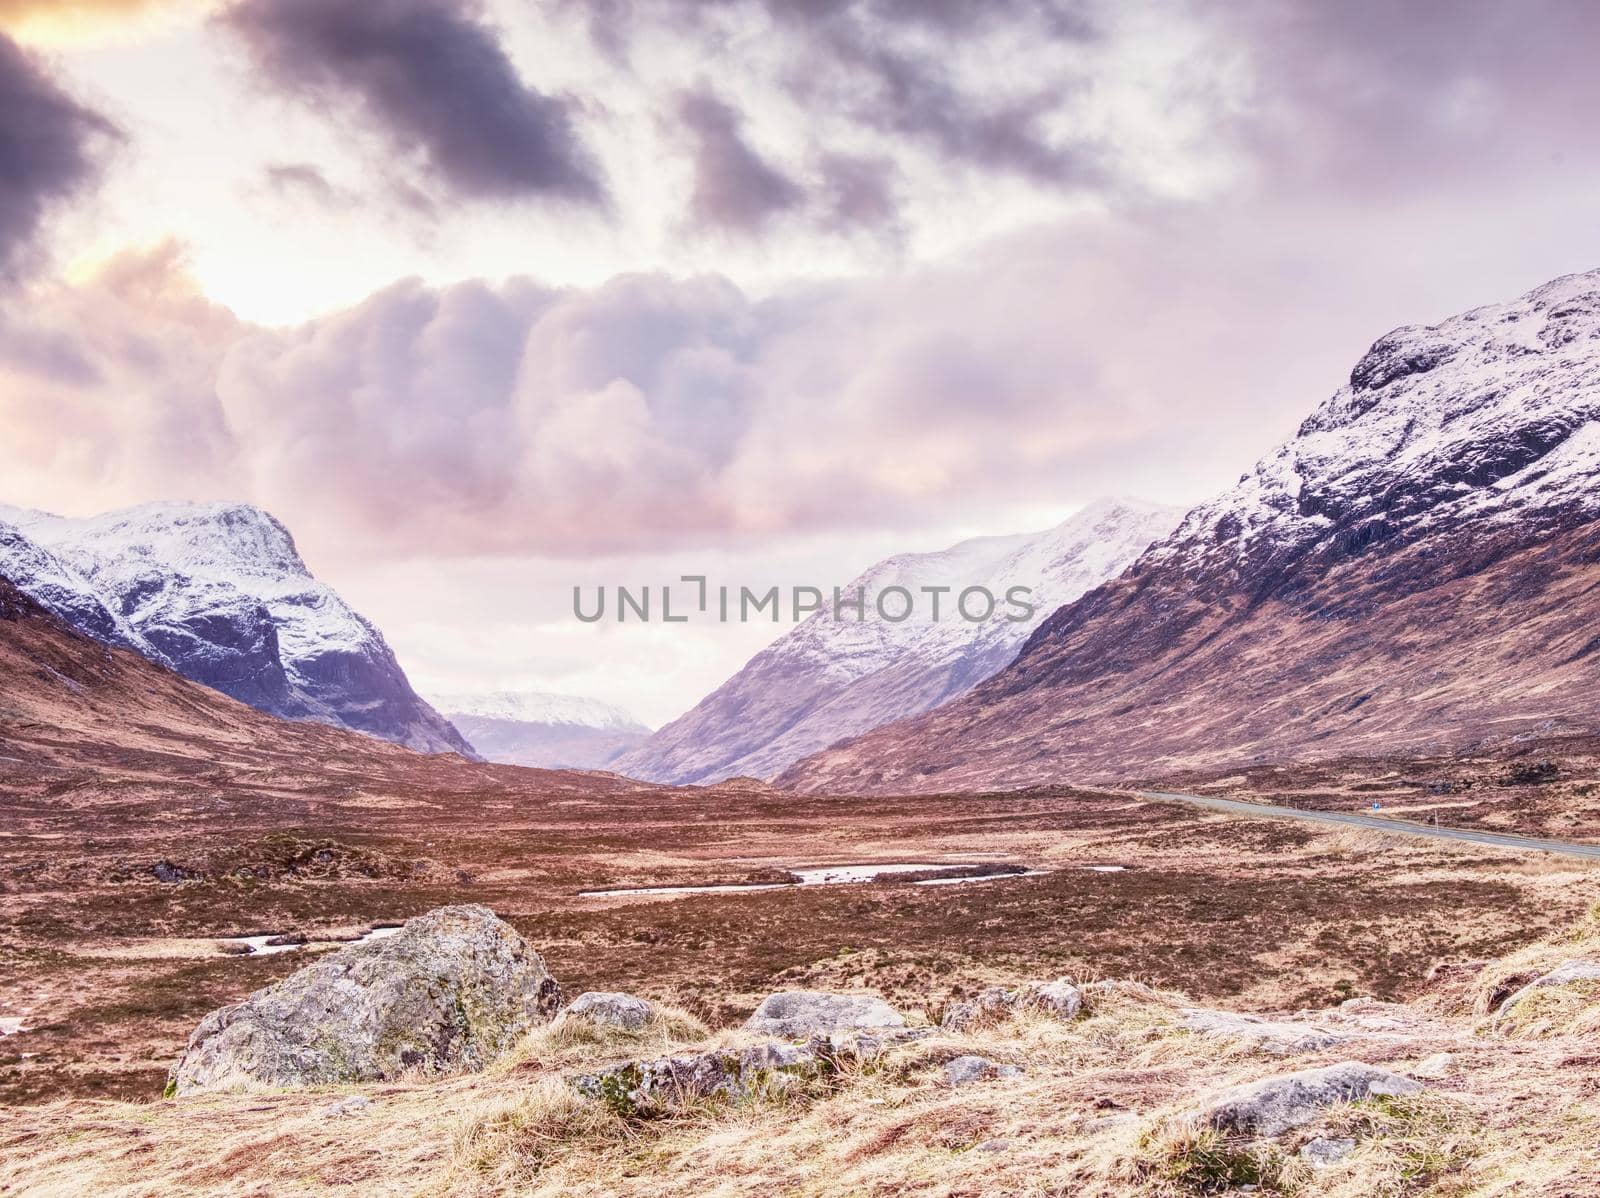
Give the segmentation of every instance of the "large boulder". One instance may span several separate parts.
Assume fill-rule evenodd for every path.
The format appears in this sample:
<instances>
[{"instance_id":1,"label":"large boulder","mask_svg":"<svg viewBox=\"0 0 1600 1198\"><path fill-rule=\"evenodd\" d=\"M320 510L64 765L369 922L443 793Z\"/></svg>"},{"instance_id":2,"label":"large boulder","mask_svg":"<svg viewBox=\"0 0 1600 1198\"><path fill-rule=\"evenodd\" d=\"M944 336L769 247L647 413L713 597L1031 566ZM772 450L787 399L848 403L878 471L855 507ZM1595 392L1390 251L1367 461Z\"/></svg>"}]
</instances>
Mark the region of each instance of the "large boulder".
<instances>
[{"instance_id":1,"label":"large boulder","mask_svg":"<svg viewBox=\"0 0 1600 1198\"><path fill-rule=\"evenodd\" d=\"M532 1027L548 1021L561 1006L561 990L539 954L518 933L483 906L443 906L409 921L396 934L335 952L237 1003L212 1012L200 1022L170 1077L169 1091L178 1095L214 1090L239 1090L390 1080L407 1072L440 1073L481 1069Z\"/></svg>"},{"instance_id":2,"label":"large boulder","mask_svg":"<svg viewBox=\"0 0 1600 1198\"><path fill-rule=\"evenodd\" d=\"M1340 1102L1355 1101L1376 1096L1407 1096L1423 1090L1419 1082L1356 1060L1275 1076L1223 1090L1202 1101L1199 1116L1200 1122L1219 1131L1271 1138L1314 1121L1324 1108Z\"/></svg>"},{"instance_id":3,"label":"large boulder","mask_svg":"<svg viewBox=\"0 0 1600 1198\"><path fill-rule=\"evenodd\" d=\"M810 991L788 991L774 994L764 999L744 1025L747 1030L761 1034L797 1038L809 1037L844 1030L901 1028L906 1024L905 1018L880 998L872 995L831 993Z\"/></svg>"}]
</instances>

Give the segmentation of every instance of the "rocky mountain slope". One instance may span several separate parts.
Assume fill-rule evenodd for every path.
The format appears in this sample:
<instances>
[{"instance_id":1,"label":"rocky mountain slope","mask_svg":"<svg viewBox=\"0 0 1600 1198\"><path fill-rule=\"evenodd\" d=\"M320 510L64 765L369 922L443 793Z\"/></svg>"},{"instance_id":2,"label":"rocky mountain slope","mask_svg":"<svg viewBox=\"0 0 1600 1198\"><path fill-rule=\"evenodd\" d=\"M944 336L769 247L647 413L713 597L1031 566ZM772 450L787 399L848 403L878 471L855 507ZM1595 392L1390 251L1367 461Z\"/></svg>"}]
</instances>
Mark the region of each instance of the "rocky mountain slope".
<instances>
[{"instance_id":1,"label":"rocky mountain slope","mask_svg":"<svg viewBox=\"0 0 1600 1198\"><path fill-rule=\"evenodd\" d=\"M1349 753L1430 750L1538 730L1593 729L1600 720L1595 624L1600 600L1600 271L1560 278L1512 302L1475 309L1431 327L1403 327L1381 338L1356 365L1347 383L1231 490L1196 510L1122 576L1060 609L1036 632L1014 664L957 702L816 755L781 780L806 789L932 791L1158 775L1175 769Z\"/></svg>"},{"instance_id":2,"label":"rocky mountain slope","mask_svg":"<svg viewBox=\"0 0 1600 1198\"><path fill-rule=\"evenodd\" d=\"M287 530L270 515L249 505L160 503L78 520L14 508L0 508L0 573L77 629L107 644L132 648L186 676L275 716L347 727L428 753L472 751L460 734L413 691L382 634L307 571Z\"/></svg>"},{"instance_id":3,"label":"rocky mountain slope","mask_svg":"<svg viewBox=\"0 0 1600 1198\"><path fill-rule=\"evenodd\" d=\"M936 553L904 554L881 561L843 589L847 597L863 587L870 598L892 587L952 587L937 622L926 600L909 621L896 623L843 611L839 620L827 606L753 658L738 674L635 751L614 761L612 768L635 777L677 783L711 782L742 774L769 779L803 757L841 739L933 707L963 693L1010 662L1033 628L1055 608L1115 575L1177 523L1179 510L1127 500L1103 500L1087 507L1057 527L1041 533L973 539ZM958 592L982 584L1002 598L1011 586L1030 586L1037 611L1030 621L1010 622L1003 607L984 623L967 622L952 613Z\"/></svg>"},{"instance_id":4,"label":"rocky mountain slope","mask_svg":"<svg viewBox=\"0 0 1600 1198\"><path fill-rule=\"evenodd\" d=\"M498 692L486 694L431 695L432 702L486 760L506 764L551 768L600 769L649 738L650 729L624 710L594 699L538 692Z\"/></svg>"}]
</instances>

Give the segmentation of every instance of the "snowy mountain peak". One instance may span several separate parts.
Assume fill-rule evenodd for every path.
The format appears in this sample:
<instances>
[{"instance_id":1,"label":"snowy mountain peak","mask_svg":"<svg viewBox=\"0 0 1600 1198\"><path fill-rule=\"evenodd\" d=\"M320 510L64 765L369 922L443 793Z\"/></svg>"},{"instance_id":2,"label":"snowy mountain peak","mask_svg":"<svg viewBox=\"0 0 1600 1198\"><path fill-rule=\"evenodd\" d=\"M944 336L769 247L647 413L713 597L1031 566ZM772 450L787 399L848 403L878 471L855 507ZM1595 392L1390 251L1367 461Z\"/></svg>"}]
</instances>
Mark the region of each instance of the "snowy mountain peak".
<instances>
[{"instance_id":1,"label":"snowy mountain peak","mask_svg":"<svg viewBox=\"0 0 1600 1198\"><path fill-rule=\"evenodd\" d=\"M1380 337L1353 368L1348 383L1316 409L1289 441L1267 456L1227 494L1194 510L1171 540L1152 554L1153 562L1176 556L1195 562L1309 550L1328 538L1327 552L1344 554L1396 535L1412 537L1467 516L1494 522L1538 519L1567 510L1600 511L1593 480L1600 465L1600 270L1561 277L1509 303L1479 307L1431 326L1405 326Z\"/></svg>"},{"instance_id":2,"label":"snowy mountain peak","mask_svg":"<svg viewBox=\"0 0 1600 1198\"><path fill-rule=\"evenodd\" d=\"M46 544L71 545L100 558L114 559L124 573L148 561L163 571L178 570L192 578L208 578L231 583L247 577L279 584L310 577L287 528L272 515L252 505L235 503L156 502L76 520L37 512L19 524L31 537Z\"/></svg>"},{"instance_id":3,"label":"snowy mountain peak","mask_svg":"<svg viewBox=\"0 0 1600 1198\"><path fill-rule=\"evenodd\" d=\"M5 507L12 531L0 543L0 572L89 636L127 647L270 714L342 725L429 752L471 752L466 740L413 692L383 636L329 587L310 576L287 529L271 515L248 504L160 502L79 519Z\"/></svg>"},{"instance_id":4,"label":"snowy mountain peak","mask_svg":"<svg viewBox=\"0 0 1600 1198\"><path fill-rule=\"evenodd\" d=\"M898 554L875 565L841 590L879 595L888 587L948 587L941 619L931 619L931 602L905 622L857 618L846 610L836 619L830 603L757 655L733 678L612 768L658 781L704 782L742 774L770 778L800 758L838 740L928 709L963 693L1009 663L1035 627L1056 608L1112 578L1177 524L1182 510L1137 501L1101 500L1089 505L1055 527L1038 533L974 538L937 552ZM953 614L960 590L983 585L999 598L1013 587L1029 587L1034 610L1032 619L968 621Z\"/></svg>"},{"instance_id":5,"label":"snowy mountain peak","mask_svg":"<svg viewBox=\"0 0 1600 1198\"><path fill-rule=\"evenodd\" d=\"M649 732L648 728L622 708L591 698L544 692L502 690L494 692L432 694L429 699L438 710L455 715L534 724L559 725L629 732Z\"/></svg>"}]
</instances>

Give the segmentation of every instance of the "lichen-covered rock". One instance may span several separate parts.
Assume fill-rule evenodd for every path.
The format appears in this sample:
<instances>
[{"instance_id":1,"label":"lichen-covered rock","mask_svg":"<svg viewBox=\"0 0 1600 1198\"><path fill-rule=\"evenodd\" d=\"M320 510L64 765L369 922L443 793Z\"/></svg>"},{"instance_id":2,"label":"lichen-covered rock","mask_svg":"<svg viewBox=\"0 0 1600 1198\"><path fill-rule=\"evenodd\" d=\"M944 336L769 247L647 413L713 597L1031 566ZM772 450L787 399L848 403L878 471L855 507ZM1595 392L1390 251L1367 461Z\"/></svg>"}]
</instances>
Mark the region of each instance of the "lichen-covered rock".
<instances>
[{"instance_id":1,"label":"lichen-covered rock","mask_svg":"<svg viewBox=\"0 0 1600 1198\"><path fill-rule=\"evenodd\" d=\"M775 1094L834 1073L837 1064L819 1045L771 1043L739 1049L720 1050L625 1062L574 1079L573 1084L584 1095L604 1102L615 1112L626 1117L650 1118L712 1100L739 1101L765 1094Z\"/></svg>"},{"instance_id":2,"label":"lichen-covered rock","mask_svg":"<svg viewBox=\"0 0 1600 1198\"><path fill-rule=\"evenodd\" d=\"M1198 1113L1199 1121L1220 1131L1271 1138L1314 1121L1322 1109L1339 1102L1355 1101L1374 1096L1405 1096L1421 1091L1422 1083L1358 1061L1349 1061L1330 1066L1275 1076L1220 1091L1202 1101Z\"/></svg>"},{"instance_id":3,"label":"lichen-covered rock","mask_svg":"<svg viewBox=\"0 0 1600 1198\"><path fill-rule=\"evenodd\" d=\"M947 1031L964 1032L1005 1017L1017 1011L1031 1009L1065 1021L1076 1017L1083 1007L1083 992L1074 984L1063 977L1052 982L1031 982L1012 989L996 986L986 988L973 998L952 1004L941 1018L941 1027Z\"/></svg>"},{"instance_id":4,"label":"lichen-covered rock","mask_svg":"<svg viewBox=\"0 0 1600 1198\"><path fill-rule=\"evenodd\" d=\"M940 1021L940 1026L946 1031L963 1032L1010 1015L1015 1006L1012 990L998 985L986 988L971 999L962 1000L952 1004L946 1009Z\"/></svg>"},{"instance_id":5,"label":"lichen-covered rock","mask_svg":"<svg viewBox=\"0 0 1600 1198\"><path fill-rule=\"evenodd\" d=\"M993 1078L1007 1078L1021 1075L1023 1071L1019 1066L998 1064L984 1057L975 1055L965 1055L953 1059L946 1063L943 1070L945 1083L955 1088Z\"/></svg>"},{"instance_id":6,"label":"lichen-covered rock","mask_svg":"<svg viewBox=\"0 0 1600 1198\"><path fill-rule=\"evenodd\" d=\"M830 993L811 991L788 991L774 994L764 999L744 1025L747 1030L761 1034L796 1038L816 1036L844 1030L902 1028L906 1018L880 998L871 995Z\"/></svg>"},{"instance_id":7,"label":"lichen-covered rock","mask_svg":"<svg viewBox=\"0 0 1600 1198\"><path fill-rule=\"evenodd\" d=\"M1037 1010L1063 1020L1075 1018L1083 1007L1083 996L1081 990L1067 979L1063 978L1049 983L1029 983L1022 987L1018 999L1019 1006Z\"/></svg>"},{"instance_id":8,"label":"lichen-covered rock","mask_svg":"<svg viewBox=\"0 0 1600 1198\"><path fill-rule=\"evenodd\" d=\"M1212 1038L1246 1043L1268 1054L1281 1056L1317 1051L1354 1039L1354 1033L1335 1031L1303 1023L1267 1020L1259 1017L1203 1008L1184 1008L1181 1013L1183 1027L1190 1032Z\"/></svg>"},{"instance_id":9,"label":"lichen-covered rock","mask_svg":"<svg viewBox=\"0 0 1600 1198\"><path fill-rule=\"evenodd\" d=\"M538 953L513 929L482 906L450 906L413 918L396 934L335 952L237 1003L209 1013L194 1032L170 1077L169 1091L179 1096L209 1090L243 1090L384 1080L409 1072L438 1073L480 1069L532 1027L549 1020L561 1006L560 988Z\"/></svg>"},{"instance_id":10,"label":"lichen-covered rock","mask_svg":"<svg viewBox=\"0 0 1600 1198\"><path fill-rule=\"evenodd\" d=\"M1320 1136L1309 1140L1301 1147L1298 1154L1300 1158L1315 1168L1326 1168L1343 1161L1354 1153L1356 1146L1355 1140L1347 1137L1334 1137Z\"/></svg>"},{"instance_id":11,"label":"lichen-covered rock","mask_svg":"<svg viewBox=\"0 0 1600 1198\"><path fill-rule=\"evenodd\" d=\"M1582 982L1600 981L1600 962L1584 959L1571 959L1532 981L1506 998L1498 1010L1498 1016L1505 1016L1541 989L1570 985Z\"/></svg>"},{"instance_id":12,"label":"lichen-covered rock","mask_svg":"<svg viewBox=\"0 0 1600 1198\"><path fill-rule=\"evenodd\" d=\"M576 1076L571 1082L581 1094L600 1100L625 1117L649 1118L676 1112L706 1101L737 1101L791 1091L796 1086L815 1084L837 1073L842 1061L869 1062L893 1046L930 1036L931 1028L884 1027L857 1031L839 1031L813 1036L801 1043L770 1042L756 1045L620 1062L595 1073Z\"/></svg>"},{"instance_id":13,"label":"lichen-covered rock","mask_svg":"<svg viewBox=\"0 0 1600 1198\"><path fill-rule=\"evenodd\" d=\"M562 1019L586 1022L596 1026L636 1032L644 1029L654 1012L654 1006L646 1000L621 992L586 992L573 1001L562 1014Z\"/></svg>"}]
</instances>

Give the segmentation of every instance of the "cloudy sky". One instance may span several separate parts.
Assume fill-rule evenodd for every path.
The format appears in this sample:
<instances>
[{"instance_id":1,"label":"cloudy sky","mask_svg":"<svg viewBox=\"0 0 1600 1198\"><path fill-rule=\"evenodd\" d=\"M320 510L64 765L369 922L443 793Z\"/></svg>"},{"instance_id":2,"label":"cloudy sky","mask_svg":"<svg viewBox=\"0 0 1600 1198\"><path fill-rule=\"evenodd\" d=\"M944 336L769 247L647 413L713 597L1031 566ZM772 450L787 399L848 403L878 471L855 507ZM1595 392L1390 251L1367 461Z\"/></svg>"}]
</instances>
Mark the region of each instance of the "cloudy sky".
<instances>
[{"instance_id":1,"label":"cloudy sky","mask_svg":"<svg viewBox=\"0 0 1600 1198\"><path fill-rule=\"evenodd\" d=\"M0 500L77 515L157 498L250 499L288 522L311 566L383 627L421 690L538 687L619 701L656 723L688 707L774 632L768 628L590 627L570 619L571 588L711 573L734 584L841 583L885 553L1047 525L1105 493L1191 503L1223 488L1337 386L1366 345L1387 329L1515 295L1554 275L1600 266L1598 6L1581 0L1236 0L0 0Z\"/></svg>"}]
</instances>

